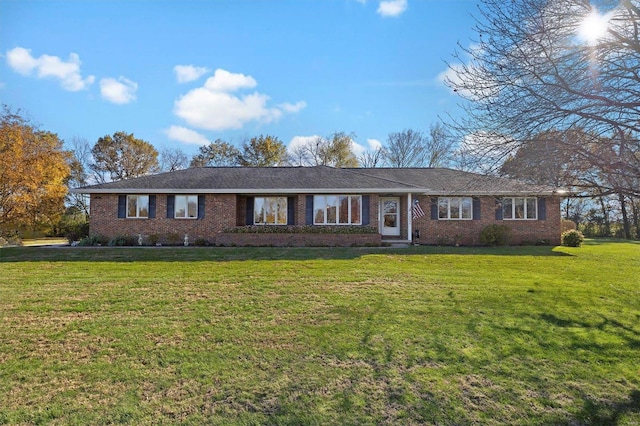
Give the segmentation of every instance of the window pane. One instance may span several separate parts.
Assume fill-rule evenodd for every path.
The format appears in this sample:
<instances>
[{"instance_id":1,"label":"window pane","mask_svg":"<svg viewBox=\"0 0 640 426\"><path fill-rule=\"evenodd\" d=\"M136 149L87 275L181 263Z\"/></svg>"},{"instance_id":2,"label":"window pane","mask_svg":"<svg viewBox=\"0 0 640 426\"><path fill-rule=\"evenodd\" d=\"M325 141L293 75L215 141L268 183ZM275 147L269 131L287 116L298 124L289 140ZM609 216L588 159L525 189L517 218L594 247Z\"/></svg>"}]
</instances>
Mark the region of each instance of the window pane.
<instances>
[{"instance_id":1,"label":"window pane","mask_svg":"<svg viewBox=\"0 0 640 426\"><path fill-rule=\"evenodd\" d=\"M536 219L537 215L536 200L537 202L536 198L527 198L526 201L526 218L529 219Z\"/></svg>"},{"instance_id":2,"label":"window pane","mask_svg":"<svg viewBox=\"0 0 640 426\"><path fill-rule=\"evenodd\" d=\"M472 200L469 198L464 198L462 199L461 210L461 218L464 219L471 219L472 217Z\"/></svg>"},{"instance_id":3,"label":"window pane","mask_svg":"<svg viewBox=\"0 0 640 426\"><path fill-rule=\"evenodd\" d=\"M138 196L137 202L138 206L138 217L144 218L148 218L149 214L149 196L145 195L143 196Z\"/></svg>"},{"instance_id":4,"label":"window pane","mask_svg":"<svg viewBox=\"0 0 640 426\"><path fill-rule=\"evenodd\" d=\"M351 223L357 225L359 225L361 222L360 216L361 214L360 206L361 202L361 197L359 196L351 196Z\"/></svg>"},{"instance_id":5,"label":"window pane","mask_svg":"<svg viewBox=\"0 0 640 426\"><path fill-rule=\"evenodd\" d=\"M388 201L384 201L384 213L395 214L397 211L397 202L394 200L386 200Z\"/></svg>"},{"instance_id":6,"label":"window pane","mask_svg":"<svg viewBox=\"0 0 640 426\"><path fill-rule=\"evenodd\" d=\"M264 198L260 197L256 197L254 200L254 224L264 224Z\"/></svg>"},{"instance_id":7,"label":"window pane","mask_svg":"<svg viewBox=\"0 0 640 426\"><path fill-rule=\"evenodd\" d=\"M191 218L197 218L198 208L197 202L198 198L197 196L188 196L188 217Z\"/></svg>"},{"instance_id":8,"label":"window pane","mask_svg":"<svg viewBox=\"0 0 640 426\"><path fill-rule=\"evenodd\" d=\"M339 199L339 223L344 224L348 224L349 222L349 197L347 196L340 196Z\"/></svg>"},{"instance_id":9,"label":"window pane","mask_svg":"<svg viewBox=\"0 0 640 426\"><path fill-rule=\"evenodd\" d=\"M272 225L276 224L277 203L277 199L273 197L264 197L264 220L266 225Z\"/></svg>"},{"instance_id":10,"label":"window pane","mask_svg":"<svg viewBox=\"0 0 640 426\"><path fill-rule=\"evenodd\" d=\"M460 211L461 199L459 198L450 198L450 218L453 219L459 219L460 217Z\"/></svg>"},{"instance_id":11,"label":"window pane","mask_svg":"<svg viewBox=\"0 0 640 426\"><path fill-rule=\"evenodd\" d=\"M137 196L133 195L128 195L127 198L127 217L131 217L133 218L137 217Z\"/></svg>"},{"instance_id":12,"label":"window pane","mask_svg":"<svg viewBox=\"0 0 640 426\"><path fill-rule=\"evenodd\" d=\"M448 215L449 201L447 198L439 198L438 201L438 218L441 219L448 219Z\"/></svg>"},{"instance_id":13,"label":"window pane","mask_svg":"<svg viewBox=\"0 0 640 426\"><path fill-rule=\"evenodd\" d=\"M525 206L525 199L523 198L515 198L514 201L514 207L515 205L514 214L514 219L523 219L525 218L525 214L524 210Z\"/></svg>"},{"instance_id":14,"label":"window pane","mask_svg":"<svg viewBox=\"0 0 640 426\"><path fill-rule=\"evenodd\" d=\"M512 212L513 204L513 199L511 198L506 198L502 200L503 206L503 219L512 219L513 217L513 210Z\"/></svg>"},{"instance_id":15,"label":"window pane","mask_svg":"<svg viewBox=\"0 0 640 426\"><path fill-rule=\"evenodd\" d=\"M187 208L187 197L185 196L175 196L175 217L178 218L184 218L188 216L186 216Z\"/></svg>"},{"instance_id":16,"label":"window pane","mask_svg":"<svg viewBox=\"0 0 640 426\"><path fill-rule=\"evenodd\" d=\"M324 224L325 222L325 196L314 196L314 224Z\"/></svg>"},{"instance_id":17,"label":"window pane","mask_svg":"<svg viewBox=\"0 0 640 426\"><path fill-rule=\"evenodd\" d=\"M326 196L326 223L331 224L337 224L337 210L338 196Z\"/></svg>"},{"instance_id":18,"label":"window pane","mask_svg":"<svg viewBox=\"0 0 640 426\"><path fill-rule=\"evenodd\" d=\"M278 199L277 197L277 224L282 225L286 225L287 223L287 198L283 197L279 197Z\"/></svg>"}]
</instances>

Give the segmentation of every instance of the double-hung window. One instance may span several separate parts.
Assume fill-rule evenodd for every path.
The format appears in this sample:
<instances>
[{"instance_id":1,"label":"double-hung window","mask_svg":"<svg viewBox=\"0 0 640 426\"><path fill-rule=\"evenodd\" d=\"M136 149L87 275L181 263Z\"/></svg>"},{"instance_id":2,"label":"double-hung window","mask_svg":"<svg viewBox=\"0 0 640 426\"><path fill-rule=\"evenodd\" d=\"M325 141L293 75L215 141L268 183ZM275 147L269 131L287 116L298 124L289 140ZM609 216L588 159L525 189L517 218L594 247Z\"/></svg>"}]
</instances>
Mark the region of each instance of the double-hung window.
<instances>
[{"instance_id":1,"label":"double-hung window","mask_svg":"<svg viewBox=\"0 0 640 426\"><path fill-rule=\"evenodd\" d=\"M149 218L149 195L127 195L126 202L126 218Z\"/></svg>"},{"instance_id":2,"label":"double-hung window","mask_svg":"<svg viewBox=\"0 0 640 426\"><path fill-rule=\"evenodd\" d=\"M502 199L503 220L537 220L537 198L531 197L510 197Z\"/></svg>"},{"instance_id":3,"label":"double-hung window","mask_svg":"<svg viewBox=\"0 0 640 426\"><path fill-rule=\"evenodd\" d=\"M314 214L314 225L360 225L362 222L362 196L358 195L316 195L313 202Z\"/></svg>"},{"instance_id":4,"label":"double-hung window","mask_svg":"<svg viewBox=\"0 0 640 426\"><path fill-rule=\"evenodd\" d=\"M288 206L286 197L254 197L254 225L287 225L288 221Z\"/></svg>"},{"instance_id":5,"label":"double-hung window","mask_svg":"<svg viewBox=\"0 0 640 426\"><path fill-rule=\"evenodd\" d=\"M174 217L180 219L198 219L198 195L175 195L174 203Z\"/></svg>"},{"instance_id":6,"label":"double-hung window","mask_svg":"<svg viewBox=\"0 0 640 426\"><path fill-rule=\"evenodd\" d=\"M470 220L474 217L472 213L473 209L472 197L440 197L438 200L438 219L443 220Z\"/></svg>"}]
</instances>

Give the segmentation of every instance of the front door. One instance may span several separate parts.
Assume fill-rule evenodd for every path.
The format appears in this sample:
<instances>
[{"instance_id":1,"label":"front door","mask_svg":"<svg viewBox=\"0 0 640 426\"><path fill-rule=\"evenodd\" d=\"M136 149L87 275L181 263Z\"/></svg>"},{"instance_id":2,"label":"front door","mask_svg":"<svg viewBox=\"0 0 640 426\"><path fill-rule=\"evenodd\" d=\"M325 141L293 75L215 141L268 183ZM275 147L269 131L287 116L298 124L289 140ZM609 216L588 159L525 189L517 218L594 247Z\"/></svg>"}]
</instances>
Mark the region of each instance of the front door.
<instances>
[{"instance_id":1,"label":"front door","mask_svg":"<svg viewBox=\"0 0 640 426\"><path fill-rule=\"evenodd\" d=\"M400 197L380 197L380 231L383 236L400 236Z\"/></svg>"}]
</instances>

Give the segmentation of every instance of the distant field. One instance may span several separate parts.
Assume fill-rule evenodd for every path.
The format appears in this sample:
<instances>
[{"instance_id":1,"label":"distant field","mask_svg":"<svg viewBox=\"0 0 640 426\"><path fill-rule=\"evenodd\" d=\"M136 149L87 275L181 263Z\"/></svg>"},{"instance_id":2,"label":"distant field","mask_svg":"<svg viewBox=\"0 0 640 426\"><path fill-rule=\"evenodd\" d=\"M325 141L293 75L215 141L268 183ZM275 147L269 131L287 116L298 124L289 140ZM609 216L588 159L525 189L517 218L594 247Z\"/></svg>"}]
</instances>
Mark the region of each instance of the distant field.
<instances>
[{"instance_id":1,"label":"distant field","mask_svg":"<svg viewBox=\"0 0 640 426\"><path fill-rule=\"evenodd\" d=\"M412 247L407 249L183 248L60 248L21 247L0 249L0 424L291 424L403 424L640 425L640 243L589 240L583 248L547 247L479 248Z\"/></svg>"}]
</instances>

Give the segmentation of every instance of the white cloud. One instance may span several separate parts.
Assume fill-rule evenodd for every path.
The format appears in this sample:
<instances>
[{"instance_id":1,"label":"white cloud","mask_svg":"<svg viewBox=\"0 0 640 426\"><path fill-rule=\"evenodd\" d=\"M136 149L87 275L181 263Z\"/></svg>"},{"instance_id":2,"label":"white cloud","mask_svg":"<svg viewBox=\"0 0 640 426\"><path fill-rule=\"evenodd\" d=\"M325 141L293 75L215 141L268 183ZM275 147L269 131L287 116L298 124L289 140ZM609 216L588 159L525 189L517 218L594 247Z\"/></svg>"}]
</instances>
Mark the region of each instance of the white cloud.
<instances>
[{"instance_id":1,"label":"white cloud","mask_svg":"<svg viewBox=\"0 0 640 426\"><path fill-rule=\"evenodd\" d=\"M403 13L407 9L408 5L407 0L386 0L380 1L377 13L383 16L396 17Z\"/></svg>"},{"instance_id":2,"label":"white cloud","mask_svg":"<svg viewBox=\"0 0 640 426\"><path fill-rule=\"evenodd\" d=\"M170 128L165 130L165 134L167 135L169 139L174 140L188 144L204 145L209 143L209 140L203 135L193 130L180 126L171 126Z\"/></svg>"},{"instance_id":3,"label":"white cloud","mask_svg":"<svg viewBox=\"0 0 640 426\"><path fill-rule=\"evenodd\" d=\"M91 75L85 78L81 77L80 68L81 62L77 53L70 53L69 60L65 62L58 57L44 54L37 58L32 56L30 50L21 47L17 47L7 52L7 61L10 67L15 71L23 75L28 76L35 70L38 78L53 78L59 80L62 87L68 91L77 91L85 89L95 81L95 77Z\"/></svg>"},{"instance_id":4,"label":"white cloud","mask_svg":"<svg viewBox=\"0 0 640 426\"><path fill-rule=\"evenodd\" d=\"M234 94L241 89L254 89L258 84L253 77L238 73L232 73L222 69L217 69L212 77L207 78L204 86L191 90L174 102L174 114L183 119L190 125L199 129L214 130L239 129L249 122L254 121L267 123L279 120L284 113L293 113L298 112L305 107L306 103L302 101L294 104L286 103L273 107L268 106L269 96L256 92L248 94Z\"/></svg>"},{"instance_id":5,"label":"white cloud","mask_svg":"<svg viewBox=\"0 0 640 426\"><path fill-rule=\"evenodd\" d=\"M178 83L185 83L197 80L202 76L211 71L204 67L196 67L192 65L176 65L174 68Z\"/></svg>"},{"instance_id":6,"label":"white cloud","mask_svg":"<svg viewBox=\"0 0 640 426\"><path fill-rule=\"evenodd\" d=\"M284 103L277 106L282 109L284 112L291 113L296 113L300 111L306 107L307 106L306 102L302 101L300 101L294 104L288 103Z\"/></svg>"},{"instance_id":7,"label":"white cloud","mask_svg":"<svg viewBox=\"0 0 640 426\"><path fill-rule=\"evenodd\" d=\"M124 104L132 102L136 99L136 93L138 86L138 84L122 76L117 79L111 78L104 78L100 80L100 89L102 97L110 102L118 104Z\"/></svg>"},{"instance_id":8,"label":"white cloud","mask_svg":"<svg viewBox=\"0 0 640 426\"><path fill-rule=\"evenodd\" d=\"M312 136L296 136L292 138L287 147L287 151L291 154L294 153L297 148L303 147L320 138L317 134Z\"/></svg>"},{"instance_id":9,"label":"white cloud","mask_svg":"<svg viewBox=\"0 0 640 426\"><path fill-rule=\"evenodd\" d=\"M255 88L257 86L257 82L253 77L238 73L234 73L221 69L217 69L214 74L214 76L207 79L205 86L208 90L219 92L232 92L237 90L246 88L247 89Z\"/></svg>"},{"instance_id":10,"label":"white cloud","mask_svg":"<svg viewBox=\"0 0 640 426\"><path fill-rule=\"evenodd\" d=\"M375 139L367 139L367 142L369 146L369 149L374 151L381 148L382 147L382 143L379 140Z\"/></svg>"}]
</instances>

